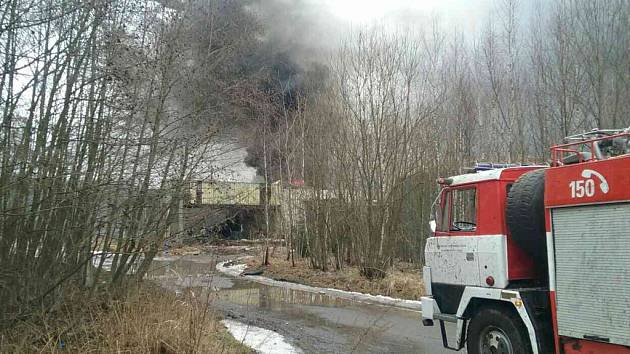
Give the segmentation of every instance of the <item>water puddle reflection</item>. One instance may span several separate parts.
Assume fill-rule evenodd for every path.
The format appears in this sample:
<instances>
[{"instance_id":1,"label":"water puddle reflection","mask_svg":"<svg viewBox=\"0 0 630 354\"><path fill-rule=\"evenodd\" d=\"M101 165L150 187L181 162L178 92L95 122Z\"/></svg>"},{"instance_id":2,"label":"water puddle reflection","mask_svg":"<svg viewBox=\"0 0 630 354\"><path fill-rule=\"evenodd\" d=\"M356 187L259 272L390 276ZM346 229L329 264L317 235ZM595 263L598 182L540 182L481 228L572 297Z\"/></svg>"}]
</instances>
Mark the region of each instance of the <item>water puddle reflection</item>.
<instances>
[{"instance_id":1,"label":"water puddle reflection","mask_svg":"<svg viewBox=\"0 0 630 354\"><path fill-rule=\"evenodd\" d=\"M328 295L265 285L248 281L246 279L234 278L218 273L215 268L217 261L212 259L200 259L196 256L194 259L180 258L160 258L153 262L151 269L147 275L147 279L157 281L163 286L171 290L182 291L188 288L213 292L215 300L240 305L256 306L262 309L275 310L281 310L294 305L307 305L333 307L347 306L352 305L351 301L334 297Z\"/></svg>"},{"instance_id":2,"label":"water puddle reflection","mask_svg":"<svg viewBox=\"0 0 630 354\"><path fill-rule=\"evenodd\" d=\"M242 305L252 305L263 309L276 310L281 310L294 305L306 305L332 307L350 306L353 303L351 301L334 297L328 295L284 288L278 287L273 287L237 279L234 286L229 289L224 289L218 292L217 296L217 300Z\"/></svg>"}]
</instances>

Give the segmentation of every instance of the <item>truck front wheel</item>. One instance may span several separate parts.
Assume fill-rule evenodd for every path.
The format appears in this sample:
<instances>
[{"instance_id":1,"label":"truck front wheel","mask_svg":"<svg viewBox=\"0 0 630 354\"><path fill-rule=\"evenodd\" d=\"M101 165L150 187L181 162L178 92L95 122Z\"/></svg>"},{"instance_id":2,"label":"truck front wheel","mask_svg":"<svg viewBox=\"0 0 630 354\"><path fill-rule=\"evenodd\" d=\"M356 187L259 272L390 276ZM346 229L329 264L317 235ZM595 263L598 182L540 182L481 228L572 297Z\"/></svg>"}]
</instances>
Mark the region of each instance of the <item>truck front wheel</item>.
<instances>
[{"instance_id":1,"label":"truck front wheel","mask_svg":"<svg viewBox=\"0 0 630 354\"><path fill-rule=\"evenodd\" d=\"M532 352L526 328L517 314L506 306L489 306L483 308L477 312L471 320L468 328L467 341L467 350L468 354L531 354Z\"/></svg>"}]
</instances>

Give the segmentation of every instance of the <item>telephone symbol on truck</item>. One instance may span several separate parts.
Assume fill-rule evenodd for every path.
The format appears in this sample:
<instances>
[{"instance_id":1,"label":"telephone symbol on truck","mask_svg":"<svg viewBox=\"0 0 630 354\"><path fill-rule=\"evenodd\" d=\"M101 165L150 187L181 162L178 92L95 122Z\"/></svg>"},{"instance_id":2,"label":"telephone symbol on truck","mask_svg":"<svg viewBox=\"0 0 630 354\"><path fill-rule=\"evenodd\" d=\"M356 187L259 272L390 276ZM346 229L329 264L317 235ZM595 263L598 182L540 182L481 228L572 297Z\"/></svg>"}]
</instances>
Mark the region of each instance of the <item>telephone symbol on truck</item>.
<instances>
[{"instance_id":1,"label":"telephone symbol on truck","mask_svg":"<svg viewBox=\"0 0 630 354\"><path fill-rule=\"evenodd\" d=\"M595 177L599 180L599 187L602 193L607 194L609 190L608 182L603 175L596 171L588 169L584 169L581 175L585 180L570 181L569 186L571 189L571 198L577 198L592 197L596 194L595 184L595 180L592 178Z\"/></svg>"}]
</instances>

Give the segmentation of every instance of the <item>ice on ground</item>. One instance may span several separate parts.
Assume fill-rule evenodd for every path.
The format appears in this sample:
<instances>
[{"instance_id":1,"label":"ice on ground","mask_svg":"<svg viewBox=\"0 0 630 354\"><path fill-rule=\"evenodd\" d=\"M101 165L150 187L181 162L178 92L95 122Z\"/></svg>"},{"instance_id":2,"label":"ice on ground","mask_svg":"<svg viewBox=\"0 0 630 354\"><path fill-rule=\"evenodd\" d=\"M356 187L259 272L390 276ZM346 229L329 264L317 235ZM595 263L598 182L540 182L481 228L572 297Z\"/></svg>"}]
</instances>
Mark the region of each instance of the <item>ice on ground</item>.
<instances>
[{"instance_id":1,"label":"ice on ground","mask_svg":"<svg viewBox=\"0 0 630 354\"><path fill-rule=\"evenodd\" d=\"M303 353L300 349L293 346L284 339L284 337L276 332L262 328L249 325L236 321L228 319L221 321L227 328L230 333L239 341L253 349L258 353L265 354L299 354Z\"/></svg>"},{"instance_id":2,"label":"ice on ground","mask_svg":"<svg viewBox=\"0 0 630 354\"><path fill-rule=\"evenodd\" d=\"M244 278L266 285L280 287L296 290L324 294L348 300L398 307L416 311L421 311L421 301L401 299L380 295L374 295L329 288L323 288L300 284L276 280L262 276L249 275ZM233 276L240 276L242 272L246 267L246 264L238 264L225 266L234 262L232 261L218 263L215 268L221 272Z\"/></svg>"},{"instance_id":3,"label":"ice on ground","mask_svg":"<svg viewBox=\"0 0 630 354\"><path fill-rule=\"evenodd\" d=\"M91 257L92 265L96 268L98 268L102 261L101 269L105 271L110 272L113 264L113 259L115 254L111 252L96 251L92 253L92 259ZM140 256L135 261L128 270L127 274L134 274L136 271L138 266L144 259L144 257Z\"/></svg>"},{"instance_id":4,"label":"ice on ground","mask_svg":"<svg viewBox=\"0 0 630 354\"><path fill-rule=\"evenodd\" d=\"M93 252L92 260L92 264L94 267L98 267L101 263L101 259L103 258L104 259L102 263L102 269L106 271L111 271L111 269L113 258L114 255L112 253L102 252Z\"/></svg>"},{"instance_id":5,"label":"ice on ground","mask_svg":"<svg viewBox=\"0 0 630 354\"><path fill-rule=\"evenodd\" d=\"M221 262L216 265L216 269L223 273L236 277L240 276L242 272L246 269L247 265L245 264L241 264L227 265L234 262L232 261L227 261L225 262Z\"/></svg>"}]
</instances>

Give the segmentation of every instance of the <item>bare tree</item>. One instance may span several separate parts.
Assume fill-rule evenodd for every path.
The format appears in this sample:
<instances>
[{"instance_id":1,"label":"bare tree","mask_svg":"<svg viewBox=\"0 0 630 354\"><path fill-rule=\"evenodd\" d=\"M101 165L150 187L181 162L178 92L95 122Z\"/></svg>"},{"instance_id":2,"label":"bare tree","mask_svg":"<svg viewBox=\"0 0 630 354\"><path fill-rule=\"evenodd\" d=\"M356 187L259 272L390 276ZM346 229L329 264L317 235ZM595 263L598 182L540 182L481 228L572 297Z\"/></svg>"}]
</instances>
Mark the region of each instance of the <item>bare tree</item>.
<instances>
[{"instance_id":1,"label":"bare tree","mask_svg":"<svg viewBox=\"0 0 630 354\"><path fill-rule=\"evenodd\" d=\"M140 279L165 240L180 232L179 213L189 181L209 148L208 141L220 131L227 106L235 106L239 98L229 88L241 78L226 79L239 48L253 37L254 31L241 5L209 6L194 1L176 9L150 1L137 2L99 1L94 2L49 0L41 2L12 0L1 3L0 26L0 113L2 124L0 131L0 261L1 275L0 300L5 306L1 321L19 318L36 305L54 303L64 285L94 286L100 277L106 256L93 257L98 252L111 254L111 276L106 278L112 287L125 281L130 273ZM230 16L220 17L218 11Z\"/></svg>"}]
</instances>

